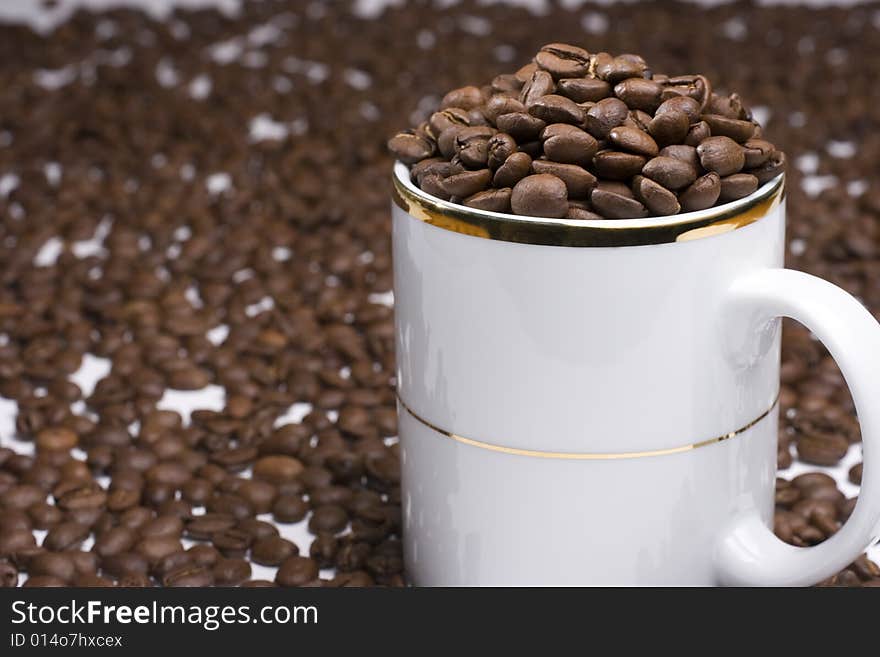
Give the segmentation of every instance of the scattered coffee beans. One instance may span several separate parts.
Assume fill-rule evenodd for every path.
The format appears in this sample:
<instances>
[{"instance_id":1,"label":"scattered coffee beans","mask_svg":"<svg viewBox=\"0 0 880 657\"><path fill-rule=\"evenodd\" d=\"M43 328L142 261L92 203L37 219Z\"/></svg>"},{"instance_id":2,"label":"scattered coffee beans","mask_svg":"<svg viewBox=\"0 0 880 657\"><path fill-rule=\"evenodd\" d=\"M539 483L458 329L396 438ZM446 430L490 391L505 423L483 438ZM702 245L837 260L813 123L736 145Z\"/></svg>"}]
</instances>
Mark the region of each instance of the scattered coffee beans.
<instances>
[{"instance_id":1,"label":"scattered coffee beans","mask_svg":"<svg viewBox=\"0 0 880 657\"><path fill-rule=\"evenodd\" d=\"M687 10L690 29L703 36L682 47L657 27L675 23L679 9L659 4L566 7L554 2L546 14L467 1L442 9L423 2L389 8L378 21L355 16L347 3L322 3L318 12L282 1L243 4L235 19L211 11L177 12L167 24L130 10L78 14L48 35L0 24L0 298L0 396L16 403L15 432L28 449L0 438L0 585L153 586L157 585L334 586L403 585L398 447L382 440L396 435L392 311L381 299L391 288L385 137L405 122L426 126L397 141L423 190L473 207L510 213L516 184L537 175L559 180L516 203L572 218L600 219L600 207L622 214L669 214L673 195L684 212L745 195L786 167L784 156L755 128L758 118L792 159L788 174L788 264L835 281L880 312L880 191L871 175L880 160L880 103L869 103L880 71L871 8L810 10L733 3ZM795 458L830 463L861 448L850 396L834 361L802 327L785 324L775 530L788 543L810 546L833 534L852 511L860 469L852 467L846 496L826 475L785 475ZM166 391L207 385L225 390L214 410L196 409L189 419L159 403ZM658 70L701 69L707 75L665 78L636 56L608 56L550 42L583 42L586 25L593 51L620 51L636 43ZM876 586L880 581L876 564L864 556L823 584ZM110 369L93 388L72 383L71 375L96 356ZM742 149L742 168L732 172L724 148L699 148L707 139L725 137ZM278 537L292 521L315 535L309 544ZM246 38L270 23L282 37L268 44ZM228 62L216 44L242 43L242 61ZM536 61L509 75L496 72L537 52ZM748 90L752 118L740 98L721 89ZM488 87L461 87L471 80L490 80ZM437 89L458 89L441 100Z\"/></svg>"}]
</instances>

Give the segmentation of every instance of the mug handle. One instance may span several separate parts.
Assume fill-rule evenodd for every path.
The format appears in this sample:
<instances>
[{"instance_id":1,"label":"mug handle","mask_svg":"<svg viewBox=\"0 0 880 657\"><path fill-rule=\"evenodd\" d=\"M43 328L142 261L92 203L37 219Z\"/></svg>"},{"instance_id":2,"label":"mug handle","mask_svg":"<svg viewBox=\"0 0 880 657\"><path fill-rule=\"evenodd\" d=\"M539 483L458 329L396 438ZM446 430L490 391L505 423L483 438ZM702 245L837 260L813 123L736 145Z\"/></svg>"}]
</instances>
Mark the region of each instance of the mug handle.
<instances>
[{"instance_id":1,"label":"mug handle","mask_svg":"<svg viewBox=\"0 0 880 657\"><path fill-rule=\"evenodd\" d=\"M720 584L739 586L797 586L814 584L844 569L871 543L880 518L880 326L868 310L852 296L840 288L819 278L797 271L782 269L768 269L745 275L732 285L725 314L730 331L747 327L749 336L766 332L775 318L785 316L802 323L821 340L837 363L849 387L861 426L865 462L859 499L850 517L839 531L821 544L811 547L796 547L779 540L754 511L735 518L721 537L714 557Z\"/></svg>"}]
</instances>

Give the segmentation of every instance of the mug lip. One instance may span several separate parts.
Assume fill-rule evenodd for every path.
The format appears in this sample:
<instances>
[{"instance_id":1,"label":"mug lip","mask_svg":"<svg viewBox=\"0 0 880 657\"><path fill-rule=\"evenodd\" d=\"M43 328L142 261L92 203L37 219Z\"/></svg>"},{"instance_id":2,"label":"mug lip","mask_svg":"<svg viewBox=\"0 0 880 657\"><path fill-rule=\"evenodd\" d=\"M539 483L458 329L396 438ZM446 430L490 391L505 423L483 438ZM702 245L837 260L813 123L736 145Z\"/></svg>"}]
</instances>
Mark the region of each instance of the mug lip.
<instances>
[{"instance_id":1,"label":"mug lip","mask_svg":"<svg viewBox=\"0 0 880 657\"><path fill-rule=\"evenodd\" d=\"M561 246L634 246L688 241L721 234L747 226L767 215L783 199L785 174L781 173L746 197L704 210L665 216L633 219L580 220L534 217L481 210L443 200L423 192L411 179L410 167L397 160L393 168L393 202L414 218L435 226L474 237L522 243Z\"/></svg>"}]
</instances>

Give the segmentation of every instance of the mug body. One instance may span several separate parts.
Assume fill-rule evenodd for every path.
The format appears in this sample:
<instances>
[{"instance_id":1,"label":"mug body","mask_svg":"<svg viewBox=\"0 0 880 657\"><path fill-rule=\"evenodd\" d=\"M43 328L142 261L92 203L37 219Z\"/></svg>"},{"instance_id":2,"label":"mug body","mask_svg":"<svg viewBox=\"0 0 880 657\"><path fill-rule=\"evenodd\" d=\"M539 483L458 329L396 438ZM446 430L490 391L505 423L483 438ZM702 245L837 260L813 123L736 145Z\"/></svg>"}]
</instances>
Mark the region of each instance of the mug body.
<instances>
[{"instance_id":1,"label":"mug body","mask_svg":"<svg viewBox=\"0 0 880 657\"><path fill-rule=\"evenodd\" d=\"M780 329L777 321L745 358L732 339L723 306L729 285L742 273L783 264L785 214L781 178L766 184L749 198L703 212L671 218L594 222L531 219L477 212L428 197L410 182L404 165L394 168L393 245L405 560L415 585L640 585L717 583L712 557L720 530L737 514L757 509L768 526L772 521L775 476Z\"/></svg>"}]
</instances>

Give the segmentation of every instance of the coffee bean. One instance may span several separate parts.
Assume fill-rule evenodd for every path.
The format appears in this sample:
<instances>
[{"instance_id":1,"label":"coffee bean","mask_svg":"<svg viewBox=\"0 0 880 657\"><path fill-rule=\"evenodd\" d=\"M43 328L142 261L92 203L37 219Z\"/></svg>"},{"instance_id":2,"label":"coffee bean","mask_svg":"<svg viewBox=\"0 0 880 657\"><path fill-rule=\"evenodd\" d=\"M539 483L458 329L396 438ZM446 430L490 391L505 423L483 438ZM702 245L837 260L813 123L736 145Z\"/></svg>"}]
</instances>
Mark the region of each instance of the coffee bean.
<instances>
[{"instance_id":1,"label":"coffee bean","mask_svg":"<svg viewBox=\"0 0 880 657\"><path fill-rule=\"evenodd\" d=\"M74 448L78 443L78 437L75 432L65 427L47 427L39 432L36 437L36 446L38 450L55 451L68 451Z\"/></svg>"},{"instance_id":2,"label":"coffee bean","mask_svg":"<svg viewBox=\"0 0 880 657\"><path fill-rule=\"evenodd\" d=\"M595 58L595 70L597 75L602 79L607 81L611 84L615 84L628 78L641 77L647 68L643 59L636 55L620 55L616 57L611 57L606 53L599 53Z\"/></svg>"},{"instance_id":3,"label":"coffee bean","mask_svg":"<svg viewBox=\"0 0 880 657\"><path fill-rule=\"evenodd\" d=\"M126 577L134 575L147 575L149 568L148 560L143 555L133 552L124 552L122 553L108 556L101 559L101 567L104 574L115 578L121 580Z\"/></svg>"},{"instance_id":4,"label":"coffee bean","mask_svg":"<svg viewBox=\"0 0 880 657\"><path fill-rule=\"evenodd\" d=\"M495 124L500 116L509 113L526 112L526 107L518 100L509 96L499 94L492 96L483 109L484 114L489 121ZM442 127L448 127L448 124Z\"/></svg>"},{"instance_id":5,"label":"coffee bean","mask_svg":"<svg viewBox=\"0 0 880 657\"><path fill-rule=\"evenodd\" d=\"M848 472L848 478L850 482L859 485L861 484L863 465L862 463L858 463L852 466Z\"/></svg>"},{"instance_id":6,"label":"coffee bean","mask_svg":"<svg viewBox=\"0 0 880 657\"><path fill-rule=\"evenodd\" d=\"M665 146L660 152L659 156L670 157L679 160L688 164L692 167L695 172L700 171L701 166L697 152L695 147L683 144Z\"/></svg>"},{"instance_id":7,"label":"coffee bean","mask_svg":"<svg viewBox=\"0 0 880 657\"><path fill-rule=\"evenodd\" d=\"M817 465L834 465L848 452L849 444L844 437L836 435L804 435L797 440L796 447L799 458L805 462Z\"/></svg>"},{"instance_id":8,"label":"coffee bean","mask_svg":"<svg viewBox=\"0 0 880 657\"><path fill-rule=\"evenodd\" d=\"M640 175L633 179L632 188L636 197L653 215L664 216L677 214L681 209L677 198L675 194L653 180Z\"/></svg>"},{"instance_id":9,"label":"coffee bean","mask_svg":"<svg viewBox=\"0 0 880 657\"><path fill-rule=\"evenodd\" d=\"M283 523L295 523L301 521L305 516L308 511L308 506L298 495L280 495L276 500L272 508L273 517L276 522Z\"/></svg>"},{"instance_id":10,"label":"coffee bean","mask_svg":"<svg viewBox=\"0 0 880 657\"><path fill-rule=\"evenodd\" d=\"M721 189L719 197L719 201L724 202L732 201L747 196L757 190L758 186L758 181L756 177L750 174L744 173L739 173L721 178Z\"/></svg>"},{"instance_id":11,"label":"coffee bean","mask_svg":"<svg viewBox=\"0 0 880 657\"><path fill-rule=\"evenodd\" d=\"M585 118L584 111L577 103L564 96L552 94L548 94L541 97L528 105L528 113L548 124L571 124L576 126L582 124Z\"/></svg>"},{"instance_id":12,"label":"coffee bean","mask_svg":"<svg viewBox=\"0 0 880 657\"><path fill-rule=\"evenodd\" d=\"M778 151L774 151L766 162L762 165L748 170L749 173L757 177L759 184L764 184L771 181L779 175L785 170L786 162L784 153Z\"/></svg>"},{"instance_id":13,"label":"coffee bean","mask_svg":"<svg viewBox=\"0 0 880 657\"><path fill-rule=\"evenodd\" d=\"M58 551L63 551L77 548L88 536L90 532L89 526L75 521L64 521L52 527L48 532L43 542L43 546L49 550ZM2 556L3 550L0 546L0 556Z\"/></svg>"},{"instance_id":14,"label":"coffee bean","mask_svg":"<svg viewBox=\"0 0 880 657\"><path fill-rule=\"evenodd\" d=\"M685 139L689 131L690 124L687 116L684 112L672 110L662 113L657 113L649 122L647 126L648 131L658 144L675 144Z\"/></svg>"},{"instance_id":15,"label":"coffee bean","mask_svg":"<svg viewBox=\"0 0 880 657\"><path fill-rule=\"evenodd\" d=\"M697 147L704 141L710 138L711 134L710 129L705 121L699 121L691 125L685 138L684 143L686 145Z\"/></svg>"},{"instance_id":16,"label":"coffee bean","mask_svg":"<svg viewBox=\"0 0 880 657\"><path fill-rule=\"evenodd\" d=\"M482 169L475 171L466 171L459 174L450 176L443 180L441 184L446 192L451 196L464 197L470 196L486 188L492 179L492 172L488 169Z\"/></svg>"},{"instance_id":17,"label":"coffee bean","mask_svg":"<svg viewBox=\"0 0 880 657\"><path fill-rule=\"evenodd\" d=\"M282 455L272 455L262 457L256 461L253 467L253 477L276 485L290 481L297 477L303 472L304 468L301 462L293 457Z\"/></svg>"},{"instance_id":18,"label":"coffee bean","mask_svg":"<svg viewBox=\"0 0 880 657\"><path fill-rule=\"evenodd\" d=\"M67 555L63 553L53 552L44 552L30 561L28 565L28 572L30 576L50 576L68 582L74 578L76 571L72 559Z\"/></svg>"},{"instance_id":19,"label":"coffee bean","mask_svg":"<svg viewBox=\"0 0 880 657\"><path fill-rule=\"evenodd\" d=\"M568 208L566 184L560 179L550 174L535 174L526 177L519 181L513 188L511 198L511 208L515 214L554 218L565 216Z\"/></svg>"},{"instance_id":20,"label":"coffee bean","mask_svg":"<svg viewBox=\"0 0 880 657\"><path fill-rule=\"evenodd\" d=\"M772 144L762 139L749 139L743 144L745 161L744 168L751 169L762 166L772 155L774 148Z\"/></svg>"},{"instance_id":21,"label":"coffee bean","mask_svg":"<svg viewBox=\"0 0 880 657\"><path fill-rule=\"evenodd\" d=\"M687 96L675 95L661 103L655 112L655 116L659 116L668 113L678 114L683 112L687 117L690 124L697 123L701 117L700 103L694 99Z\"/></svg>"},{"instance_id":22,"label":"coffee bean","mask_svg":"<svg viewBox=\"0 0 880 657\"><path fill-rule=\"evenodd\" d=\"M511 209L510 201L512 189L508 188L490 189L476 193L464 199L464 205L477 209L502 213L510 213Z\"/></svg>"},{"instance_id":23,"label":"coffee bean","mask_svg":"<svg viewBox=\"0 0 880 657\"><path fill-rule=\"evenodd\" d=\"M719 115L709 114L704 114L700 117L709 127L712 135L728 137L739 143L744 143L752 137L755 129L755 125L748 121L734 119Z\"/></svg>"},{"instance_id":24,"label":"coffee bean","mask_svg":"<svg viewBox=\"0 0 880 657\"><path fill-rule=\"evenodd\" d=\"M616 98L605 98L588 110L586 117L586 127L590 134L597 139L606 139L610 131L614 128L621 125L627 118L630 110L624 102Z\"/></svg>"},{"instance_id":25,"label":"coffee bean","mask_svg":"<svg viewBox=\"0 0 880 657\"><path fill-rule=\"evenodd\" d=\"M214 585L215 581L213 571L199 565L192 564L181 567L166 574L162 579L163 586L172 587L202 587Z\"/></svg>"},{"instance_id":26,"label":"coffee bean","mask_svg":"<svg viewBox=\"0 0 880 657\"><path fill-rule=\"evenodd\" d=\"M44 502L39 502L29 508L27 512L32 521L33 527L37 529L48 529L62 521L63 517L62 511L57 507Z\"/></svg>"},{"instance_id":27,"label":"coffee bean","mask_svg":"<svg viewBox=\"0 0 880 657\"><path fill-rule=\"evenodd\" d=\"M112 528L98 536L95 541L93 549L95 553L102 557L114 555L130 551L137 540L137 536L133 530L123 526Z\"/></svg>"},{"instance_id":28,"label":"coffee bean","mask_svg":"<svg viewBox=\"0 0 880 657\"><path fill-rule=\"evenodd\" d=\"M659 151L657 144L647 133L635 128L623 126L619 126L614 128L609 132L608 137L610 142L622 150L626 151L647 157L653 157L657 155Z\"/></svg>"},{"instance_id":29,"label":"coffee bean","mask_svg":"<svg viewBox=\"0 0 880 657\"><path fill-rule=\"evenodd\" d=\"M218 561L213 568L213 573L214 583L219 586L239 586L251 576L251 566L245 559L232 559L228 558Z\"/></svg>"},{"instance_id":30,"label":"coffee bean","mask_svg":"<svg viewBox=\"0 0 880 657\"><path fill-rule=\"evenodd\" d=\"M184 531L184 536L198 540L209 540L216 533L233 528L236 524L236 519L231 515L224 513L206 513L200 516L196 516L186 523Z\"/></svg>"},{"instance_id":31,"label":"coffee bean","mask_svg":"<svg viewBox=\"0 0 880 657\"><path fill-rule=\"evenodd\" d=\"M610 96L612 91L611 86L608 82L595 78L580 78L572 78L560 79L557 84L557 93L570 99L577 103L593 102L597 102Z\"/></svg>"},{"instance_id":32,"label":"coffee bean","mask_svg":"<svg viewBox=\"0 0 880 657\"><path fill-rule=\"evenodd\" d=\"M591 190L595 187L596 181L595 176L583 168L573 164L566 164L544 160L533 160L532 169L537 174L550 174L562 180L565 184L569 198L583 198L588 197Z\"/></svg>"},{"instance_id":33,"label":"coffee bean","mask_svg":"<svg viewBox=\"0 0 880 657\"><path fill-rule=\"evenodd\" d=\"M8 588L17 586L18 578L18 570L10 563L4 560L0 560L0 588Z\"/></svg>"},{"instance_id":34,"label":"coffee bean","mask_svg":"<svg viewBox=\"0 0 880 657\"><path fill-rule=\"evenodd\" d=\"M644 205L637 200L612 192L597 188L593 190L590 199L592 206L605 217L611 219L624 219L645 217L648 213Z\"/></svg>"},{"instance_id":35,"label":"coffee bean","mask_svg":"<svg viewBox=\"0 0 880 657\"><path fill-rule=\"evenodd\" d=\"M254 562L266 566L277 566L290 556L295 556L299 554L299 550L295 544L288 540L277 536L263 538L256 541L251 548L251 556Z\"/></svg>"},{"instance_id":36,"label":"coffee bean","mask_svg":"<svg viewBox=\"0 0 880 657\"><path fill-rule=\"evenodd\" d=\"M632 153L610 150L602 150L597 153L593 160L593 166L597 174L603 178L614 181L627 180L640 173L648 160L644 156Z\"/></svg>"},{"instance_id":37,"label":"coffee bean","mask_svg":"<svg viewBox=\"0 0 880 657\"><path fill-rule=\"evenodd\" d=\"M174 536L163 535L145 537L134 546L134 551L142 556L150 563L155 563L164 557L172 553L178 552L183 550L180 539Z\"/></svg>"},{"instance_id":38,"label":"coffee bean","mask_svg":"<svg viewBox=\"0 0 880 657\"><path fill-rule=\"evenodd\" d=\"M690 185L683 190L679 195L679 202L683 212L689 212L702 210L711 207L718 199L721 189L721 180L718 174L713 171L698 178Z\"/></svg>"},{"instance_id":39,"label":"coffee bean","mask_svg":"<svg viewBox=\"0 0 880 657\"><path fill-rule=\"evenodd\" d=\"M45 491L38 486L30 484L22 484L9 489L0 496L0 507L7 509L18 510L23 511L45 499L46 495Z\"/></svg>"},{"instance_id":40,"label":"coffee bean","mask_svg":"<svg viewBox=\"0 0 880 657\"><path fill-rule=\"evenodd\" d=\"M548 72L541 70L536 70L525 83L522 88L519 99L527 108L541 97L552 93L556 87L552 77ZM511 132L503 128L498 127L507 132Z\"/></svg>"},{"instance_id":41,"label":"coffee bean","mask_svg":"<svg viewBox=\"0 0 880 657\"><path fill-rule=\"evenodd\" d=\"M586 208L569 203L569 208L566 214L566 218L571 219L588 221L603 220L602 216Z\"/></svg>"},{"instance_id":42,"label":"coffee bean","mask_svg":"<svg viewBox=\"0 0 880 657\"><path fill-rule=\"evenodd\" d=\"M511 188L531 171L532 158L524 152L518 152L510 155L505 161L497 170L493 178L493 185L497 188Z\"/></svg>"},{"instance_id":43,"label":"coffee bean","mask_svg":"<svg viewBox=\"0 0 880 657\"><path fill-rule=\"evenodd\" d=\"M549 72L556 79L570 77L580 77L585 75L589 70L591 58L587 51L578 47L562 43L552 43L542 47L535 57L535 63L542 69Z\"/></svg>"},{"instance_id":44,"label":"coffee bean","mask_svg":"<svg viewBox=\"0 0 880 657\"><path fill-rule=\"evenodd\" d=\"M447 93L441 101L440 105L441 109L450 108L460 108L464 110L470 110L479 107L484 101L483 93L478 87L469 85L455 89Z\"/></svg>"},{"instance_id":45,"label":"coffee bean","mask_svg":"<svg viewBox=\"0 0 880 657\"><path fill-rule=\"evenodd\" d=\"M509 135L522 145L522 143L537 139L543 129L546 125L546 122L526 112L512 112L498 116L496 123L498 130Z\"/></svg>"},{"instance_id":46,"label":"coffee bean","mask_svg":"<svg viewBox=\"0 0 880 657\"><path fill-rule=\"evenodd\" d=\"M661 155L650 160L643 166L641 174L670 190L679 190L693 183L697 176L697 171L691 164L676 158Z\"/></svg>"},{"instance_id":47,"label":"coffee bean","mask_svg":"<svg viewBox=\"0 0 880 657\"><path fill-rule=\"evenodd\" d=\"M555 123L547 126L541 133L544 151L549 160L560 163L585 165L589 163L595 154L598 146L597 142L591 135L576 127L561 123Z\"/></svg>"},{"instance_id":48,"label":"coffee bean","mask_svg":"<svg viewBox=\"0 0 880 657\"><path fill-rule=\"evenodd\" d=\"M309 521L309 530L315 534L323 532L336 533L344 529L348 522L348 515L343 507L337 505L329 504L328 505L320 506L315 509Z\"/></svg>"},{"instance_id":49,"label":"coffee bean","mask_svg":"<svg viewBox=\"0 0 880 657\"><path fill-rule=\"evenodd\" d=\"M299 556L291 556L284 561L279 568L276 574L276 582L280 585L286 587L294 587L301 586L317 578L319 574L318 564L310 558Z\"/></svg>"},{"instance_id":50,"label":"coffee bean","mask_svg":"<svg viewBox=\"0 0 880 657\"><path fill-rule=\"evenodd\" d=\"M57 587L62 587L67 586L67 582L61 578L45 575L37 575L33 576L29 576L27 580L24 582L23 587L32 588Z\"/></svg>"},{"instance_id":51,"label":"coffee bean","mask_svg":"<svg viewBox=\"0 0 880 657\"><path fill-rule=\"evenodd\" d=\"M664 87L657 82L639 77L632 77L617 84L614 88L614 94L630 108L650 113L654 113L661 103L660 98Z\"/></svg>"}]
</instances>

